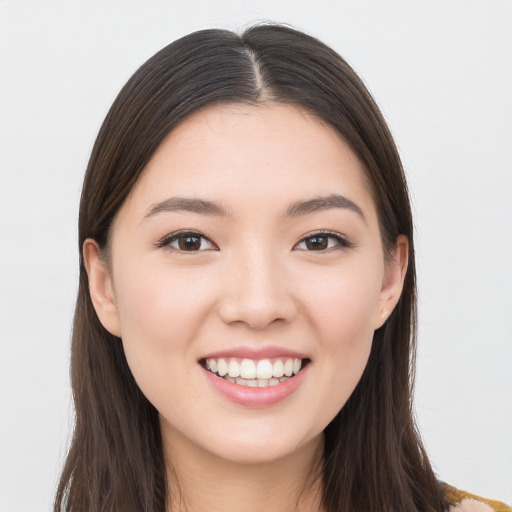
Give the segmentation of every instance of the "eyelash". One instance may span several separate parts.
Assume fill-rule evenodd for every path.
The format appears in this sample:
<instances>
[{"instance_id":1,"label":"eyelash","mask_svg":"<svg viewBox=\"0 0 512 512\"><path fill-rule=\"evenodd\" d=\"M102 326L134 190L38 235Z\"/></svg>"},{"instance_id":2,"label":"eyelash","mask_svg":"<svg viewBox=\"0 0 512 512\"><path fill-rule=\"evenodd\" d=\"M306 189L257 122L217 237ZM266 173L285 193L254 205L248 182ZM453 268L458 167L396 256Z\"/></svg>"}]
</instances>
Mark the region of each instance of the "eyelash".
<instances>
[{"instance_id":1,"label":"eyelash","mask_svg":"<svg viewBox=\"0 0 512 512\"><path fill-rule=\"evenodd\" d=\"M200 232L187 230L189 231L180 231L167 235L155 244L155 248L167 248L174 252L188 253L201 252L201 246L205 240L211 247L207 250L219 250L217 246L207 237ZM327 239L327 247L323 249L312 250L304 249L297 249L309 252L324 252L334 250L349 249L355 245L346 238L338 233L326 231L318 231L305 235L294 247L295 250L300 244L307 243L307 241L316 238ZM181 237L200 239L200 247L196 250L188 250L177 247L172 247L172 243L179 241ZM331 245L329 240L334 240L336 245Z\"/></svg>"},{"instance_id":2,"label":"eyelash","mask_svg":"<svg viewBox=\"0 0 512 512\"><path fill-rule=\"evenodd\" d=\"M172 247L172 243L177 241L181 238L195 238L201 240L201 246L204 240L205 241L212 246L213 250L218 250L218 248L213 242L200 232L187 230L172 233L167 235L154 245L158 248L167 248L172 251L184 253L190 253L199 252L199 250L188 251L184 249L180 249L179 247Z\"/></svg>"},{"instance_id":3,"label":"eyelash","mask_svg":"<svg viewBox=\"0 0 512 512\"><path fill-rule=\"evenodd\" d=\"M303 237L293 248L297 248L301 244L306 243L306 241L315 238L326 238L327 240L328 247L324 249L314 250L310 250L307 252L326 252L332 250L340 250L352 248L355 245L344 236L340 234L327 231L318 231L316 232L310 233ZM329 239L335 240L336 244L333 246L329 246L330 244ZM308 250L306 249L298 249L301 250Z\"/></svg>"}]
</instances>

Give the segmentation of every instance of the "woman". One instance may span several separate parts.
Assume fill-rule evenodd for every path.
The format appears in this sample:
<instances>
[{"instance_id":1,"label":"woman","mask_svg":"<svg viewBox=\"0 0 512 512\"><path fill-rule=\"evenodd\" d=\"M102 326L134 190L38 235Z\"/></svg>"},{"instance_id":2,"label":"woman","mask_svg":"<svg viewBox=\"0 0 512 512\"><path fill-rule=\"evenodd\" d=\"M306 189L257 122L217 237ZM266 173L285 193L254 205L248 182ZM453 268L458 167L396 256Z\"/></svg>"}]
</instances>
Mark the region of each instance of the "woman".
<instances>
[{"instance_id":1,"label":"woman","mask_svg":"<svg viewBox=\"0 0 512 512\"><path fill-rule=\"evenodd\" d=\"M162 511L244 510L357 511L442 511L461 503L463 510L491 510L483 501L475 501L436 480L413 423L410 401L415 329L415 277L412 220L404 175L396 148L380 112L357 76L337 54L315 39L285 27L266 25L250 28L241 35L215 30L194 33L164 48L138 70L119 94L98 135L85 177L79 218L80 284L73 335L72 376L76 415L74 436L56 498L55 510ZM494 503L494 510L510 510Z\"/></svg>"}]
</instances>

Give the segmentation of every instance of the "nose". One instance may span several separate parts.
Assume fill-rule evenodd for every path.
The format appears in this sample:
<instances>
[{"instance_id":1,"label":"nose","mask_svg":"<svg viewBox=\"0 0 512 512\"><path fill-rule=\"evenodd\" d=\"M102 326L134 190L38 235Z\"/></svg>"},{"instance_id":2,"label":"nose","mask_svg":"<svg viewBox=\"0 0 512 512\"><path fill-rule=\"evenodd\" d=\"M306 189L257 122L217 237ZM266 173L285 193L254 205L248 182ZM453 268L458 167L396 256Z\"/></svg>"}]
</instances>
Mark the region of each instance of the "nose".
<instances>
[{"instance_id":1,"label":"nose","mask_svg":"<svg viewBox=\"0 0 512 512\"><path fill-rule=\"evenodd\" d=\"M230 324L236 323L245 324L255 330L260 330L275 322L290 322L297 313L297 308L289 289L289 284L286 273L275 257L270 254L253 253L249 256L241 257L240 261L232 262L227 270L228 275L225 280L225 287L219 310L220 317L225 323Z\"/></svg>"}]
</instances>

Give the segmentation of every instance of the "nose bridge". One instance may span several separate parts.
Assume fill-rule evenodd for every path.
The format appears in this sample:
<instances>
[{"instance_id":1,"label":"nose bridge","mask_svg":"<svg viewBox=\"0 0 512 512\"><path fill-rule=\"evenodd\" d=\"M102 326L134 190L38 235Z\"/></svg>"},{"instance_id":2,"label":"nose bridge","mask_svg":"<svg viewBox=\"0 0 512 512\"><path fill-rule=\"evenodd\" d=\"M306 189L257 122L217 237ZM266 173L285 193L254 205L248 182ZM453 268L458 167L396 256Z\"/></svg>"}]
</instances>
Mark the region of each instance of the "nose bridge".
<instances>
[{"instance_id":1,"label":"nose bridge","mask_svg":"<svg viewBox=\"0 0 512 512\"><path fill-rule=\"evenodd\" d=\"M290 321L295 313L296 309L289 288L287 280L287 274L275 250L270 247L256 247L251 244L233 254L228 270L231 274L230 285L226 291L221 315L226 323L243 322L256 329L260 329L277 320Z\"/></svg>"}]
</instances>

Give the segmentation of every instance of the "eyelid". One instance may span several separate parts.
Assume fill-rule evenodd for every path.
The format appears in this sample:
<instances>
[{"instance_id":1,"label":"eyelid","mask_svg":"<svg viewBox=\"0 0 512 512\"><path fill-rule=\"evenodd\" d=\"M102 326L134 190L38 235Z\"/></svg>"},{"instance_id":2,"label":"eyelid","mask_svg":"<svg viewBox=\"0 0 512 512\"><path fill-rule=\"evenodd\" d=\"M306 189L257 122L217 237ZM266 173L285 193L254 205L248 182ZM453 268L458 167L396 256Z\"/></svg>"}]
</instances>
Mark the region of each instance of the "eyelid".
<instances>
[{"instance_id":1,"label":"eyelid","mask_svg":"<svg viewBox=\"0 0 512 512\"><path fill-rule=\"evenodd\" d=\"M190 253L203 252L205 249L194 251L186 251L175 248L169 245L183 235L192 235L205 240L214 248L205 250L219 250L218 246L208 237L202 233L198 231L189 229L183 229L170 233L166 235L153 245L157 248L165 248L173 252Z\"/></svg>"},{"instance_id":2,"label":"eyelid","mask_svg":"<svg viewBox=\"0 0 512 512\"><path fill-rule=\"evenodd\" d=\"M340 249L348 249L354 247L354 243L349 240L346 236L340 233L331 231L323 230L318 230L305 234L294 247L294 249L307 251L308 252L318 252L320 253ZM322 235L326 237L335 239L338 243L333 247L329 247L326 249L321 249L316 251L305 249L297 249L298 245L305 242L309 238Z\"/></svg>"}]
</instances>

